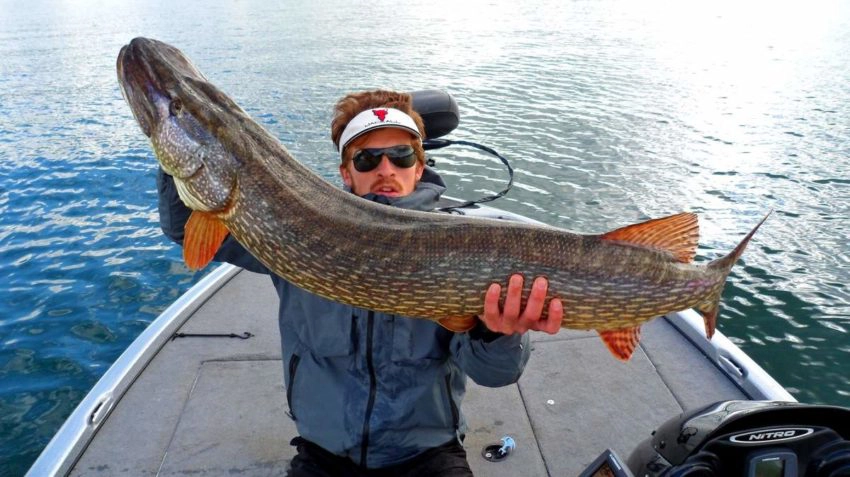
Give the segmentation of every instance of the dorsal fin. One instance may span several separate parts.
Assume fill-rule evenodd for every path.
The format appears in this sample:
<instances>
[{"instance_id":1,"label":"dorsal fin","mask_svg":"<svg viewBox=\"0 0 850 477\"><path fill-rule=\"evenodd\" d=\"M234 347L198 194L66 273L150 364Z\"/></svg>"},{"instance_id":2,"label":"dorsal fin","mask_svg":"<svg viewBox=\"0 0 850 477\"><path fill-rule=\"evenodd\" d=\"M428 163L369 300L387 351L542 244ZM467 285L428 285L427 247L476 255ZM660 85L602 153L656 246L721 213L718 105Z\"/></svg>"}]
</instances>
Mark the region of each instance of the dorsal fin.
<instances>
[{"instance_id":1,"label":"dorsal fin","mask_svg":"<svg viewBox=\"0 0 850 477\"><path fill-rule=\"evenodd\" d=\"M687 263L692 261L695 255L699 237L698 217L693 213L682 213L663 218L655 219L640 223L631 225L601 235L602 240L618 241L645 247L669 251L677 261Z\"/></svg>"}]
</instances>

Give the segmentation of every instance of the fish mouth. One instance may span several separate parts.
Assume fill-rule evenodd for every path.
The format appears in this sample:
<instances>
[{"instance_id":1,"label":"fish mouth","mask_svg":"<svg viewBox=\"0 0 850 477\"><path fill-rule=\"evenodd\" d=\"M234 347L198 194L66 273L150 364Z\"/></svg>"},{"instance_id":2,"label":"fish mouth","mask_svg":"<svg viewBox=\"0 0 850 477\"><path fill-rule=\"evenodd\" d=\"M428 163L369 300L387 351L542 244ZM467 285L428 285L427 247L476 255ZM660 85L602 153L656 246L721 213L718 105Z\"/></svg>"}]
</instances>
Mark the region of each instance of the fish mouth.
<instances>
[{"instance_id":1,"label":"fish mouth","mask_svg":"<svg viewBox=\"0 0 850 477\"><path fill-rule=\"evenodd\" d=\"M168 114L168 109L161 107L170 103L172 99L179 96L184 92L187 81L196 80L207 81L190 61L177 49L167 44L148 38L139 37L132 40L120 50L117 60L117 74L122 93L131 110L145 135L151 137L155 128Z\"/></svg>"},{"instance_id":2,"label":"fish mouth","mask_svg":"<svg viewBox=\"0 0 850 477\"><path fill-rule=\"evenodd\" d=\"M162 89L154 75L150 72L148 57L146 51L150 50L147 43L153 40L142 38L135 38L128 44L122 47L118 55L117 64L118 81L123 95L144 134L148 137L152 135L153 125L160 120L153 96L154 91L159 93Z\"/></svg>"}]
</instances>

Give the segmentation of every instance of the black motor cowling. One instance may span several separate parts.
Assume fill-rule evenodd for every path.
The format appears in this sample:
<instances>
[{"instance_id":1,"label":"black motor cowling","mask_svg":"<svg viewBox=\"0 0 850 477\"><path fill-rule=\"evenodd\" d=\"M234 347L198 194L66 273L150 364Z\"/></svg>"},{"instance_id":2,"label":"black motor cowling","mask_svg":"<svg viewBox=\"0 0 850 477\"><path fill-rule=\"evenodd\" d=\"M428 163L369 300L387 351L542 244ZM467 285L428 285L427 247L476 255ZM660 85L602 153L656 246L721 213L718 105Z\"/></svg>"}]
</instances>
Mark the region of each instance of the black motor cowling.
<instances>
[{"instance_id":1,"label":"black motor cowling","mask_svg":"<svg viewBox=\"0 0 850 477\"><path fill-rule=\"evenodd\" d=\"M627 460L627 465L635 476L658 477L850 477L850 409L832 406L825 406L773 401L724 401L680 415L665 422L645 441L639 445Z\"/></svg>"},{"instance_id":2,"label":"black motor cowling","mask_svg":"<svg viewBox=\"0 0 850 477\"><path fill-rule=\"evenodd\" d=\"M432 89L411 92L413 103L413 109L422 117L425 127L425 135L427 139L435 139L443 136L451 132L458 126L460 118L458 105L454 98L448 93L441 90Z\"/></svg>"}]
</instances>

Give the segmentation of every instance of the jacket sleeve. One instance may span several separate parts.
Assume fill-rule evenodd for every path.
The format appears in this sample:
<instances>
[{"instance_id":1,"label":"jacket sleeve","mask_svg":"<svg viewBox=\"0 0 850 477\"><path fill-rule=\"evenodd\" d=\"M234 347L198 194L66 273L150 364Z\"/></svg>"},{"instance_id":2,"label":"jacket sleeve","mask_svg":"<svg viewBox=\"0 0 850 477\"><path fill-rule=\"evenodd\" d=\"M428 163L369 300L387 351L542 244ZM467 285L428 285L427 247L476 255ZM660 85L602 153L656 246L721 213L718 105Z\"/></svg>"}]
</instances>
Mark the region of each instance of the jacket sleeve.
<instances>
[{"instance_id":1,"label":"jacket sleeve","mask_svg":"<svg viewBox=\"0 0 850 477\"><path fill-rule=\"evenodd\" d=\"M192 211L184 205L178 194L176 186L172 177L159 168L157 177L158 207L162 231L168 238L182 246L184 238L185 225ZM269 274L269 270L255 258L230 235L228 235L213 259L219 262L227 262L253 272Z\"/></svg>"},{"instance_id":2,"label":"jacket sleeve","mask_svg":"<svg viewBox=\"0 0 850 477\"><path fill-rule=\"evenodd\" d=\"M478 384L487 387L499 387L513 384L519 379L530 356L530 339L528 333L520 335L505 335L488 331L484 324L479 322L474 329L466 333L457 333L452 337L451 348L454 361L464 372Z\"/></svg>"}]
</instances>

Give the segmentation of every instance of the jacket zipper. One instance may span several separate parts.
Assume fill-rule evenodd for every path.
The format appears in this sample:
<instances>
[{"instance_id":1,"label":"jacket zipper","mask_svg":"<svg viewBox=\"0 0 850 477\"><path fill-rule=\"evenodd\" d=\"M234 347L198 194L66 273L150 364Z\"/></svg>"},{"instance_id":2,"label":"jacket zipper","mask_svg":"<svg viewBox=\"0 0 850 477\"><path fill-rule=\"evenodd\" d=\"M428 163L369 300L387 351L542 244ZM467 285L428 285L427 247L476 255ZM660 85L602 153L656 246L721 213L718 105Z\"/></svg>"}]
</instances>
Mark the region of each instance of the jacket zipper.
<instances>
[{"instance_id":1,"label":"jacket zipper","mask_svg":"<svg viewBox=\"0 0 850 477\"><path fill-rule=\"evenodd\" d=\"M369 310L368 315L367 329L366 350L367 369L369 373L370 385L369 395L362 434L361 454L360 465L367 468L367 456L369 441L370 428L369 424L376 396L376 376L374 367L372 350L373 346L374 312Z\"/></svg>"},{"instance_id":2,"label":"jacket zipper","mask_svg":"<svg viewBox=\"0 0 850 477\"><path fill-rule=\"evenodd\" d=\"M290 410L286 413L292 420L296 420L294 413L292 399L293 387L298 365L300 361L300 356L293 354L289 362L289 377L288 384L286 389L286 393L287 403Z\"/></svg>"},{"instance_id":3,"label":"jacket zipper","mask_svg":"<svg viewBox=\"0 0 850 477\"><path fill-rule=\"evenodd\" d=\"M451 379L452 375L448 374L445 378L445 382L447 395L450 405L454 429L457 430L459 425L459 411L455 402L452 397L451 383Z\"/></svg>"}]
</instances>

